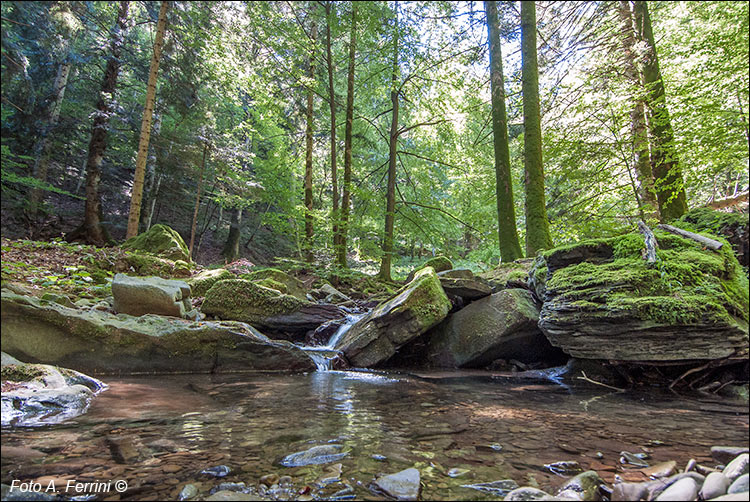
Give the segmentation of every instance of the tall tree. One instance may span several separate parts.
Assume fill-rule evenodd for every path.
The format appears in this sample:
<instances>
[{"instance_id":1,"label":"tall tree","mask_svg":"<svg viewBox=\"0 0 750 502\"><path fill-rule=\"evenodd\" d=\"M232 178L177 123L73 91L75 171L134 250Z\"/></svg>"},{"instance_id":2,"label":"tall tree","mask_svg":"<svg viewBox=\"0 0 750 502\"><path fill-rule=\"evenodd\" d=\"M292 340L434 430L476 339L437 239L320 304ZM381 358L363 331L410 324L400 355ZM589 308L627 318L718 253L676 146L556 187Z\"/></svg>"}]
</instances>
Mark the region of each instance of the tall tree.
<instances>
[{"instance_id":1,"label":"tall tree","mask_svg":"<svg viewBox=\"0 0 750 502\"><path fill-rule=\"evenodd\" d=\"M536 18L535 1L521 2L521 21L522 83L524 127L524 158L526 202L525 206L526 224L526 254L531 257L535 256L537 251L547 249L552 246L545 203L545 192L542 153L542 143L539 95L536 32Z\"/></svg>"},{"instance_id":2,"label":"tall tree","mask_svg":"<svg viewBox=\"0 0 750 502\"><path fill-rule=\"evenodd\" d=\"M193 248L196 231L199 210L201 198L206 163L206 159L209 147L208 142L204 142L202 161L199 176L196 199L191 228L189 247L189 255L192 260L193 257Z\"/></svg>"},{"instance_id":3,"label":"tall tree","mask_svg":"<svg viewBox=\"0 0 750 502\"><path fill-rule=\"evenodd\" d=\"M648 125L651 144L651 162L655 188L662 222L678 218L687 211L687 202L682 173L675 147L674 134L666 101L666 95L656 50L654 37L647 2L643 0L636 0L634 10L636 31L640 40L645 44L646 52L641 65L644 86L646 93L646 104L648 108Z\"/></svg>"},{"instance_id":4,"label":"tall tree","mask_svg":"<svg viewBox=\"0 0 750 502\"><path fill-rule=\"evenodd\" d=\"M514 201L511 175L504 85L498 14L496 0L485 0L485 6L489 39L491 98L495 162L496 187L499 246L502 262L510 262L523 256L519 242L516 226Z\"/></svg>"},{"instance_id":5,"label":"tall tree","mask_svg":"<svg viewBox=\"0 0 750 502\"><path fill-rule=\"evenodd\" d=\"M230 229L221 255L224 257L226 262L233 262L239 255L239 247L242 228L242 218L243 208L237 207L232 209L230 220Z\"/></svg>"},{"instance_id":6,"label":"tall tree","mask_svg":"<svg viewBox=\"0 0 750 502\"><path fill-rule=\"evenodd\" d=\"M646 128L643 95L640 75L636 61L636 42L631 10L629 0L620 0L619 5L620 29L620 38L624 56L623 67L631 92L632 108L630 114L634 171L638 182L637 188L638 202L642 212L658 216L658 205L653 185L653 176L649 157L648 138Z\"/></svg>"},{"instance_id":7,"label":"tall tree","mask_svg":"<svg viewBox=\"0 0 750 502\"><path fill-rule=\"evenodd\" d=\"M305 213L305 232L304 253L307 261L312 262L313 258L313 249L312 251L314 233L313 224L313 128L314 102L315 62L315 47L317 35L317 26L313 18L312 22L310 37L309 73L308 74L310 80L307 95L306 122L306 149L305 166L304 189Z\"/></svg>"},{"instance_id":8,"label":"tall tree","mask_svg":"<svg viewBox=\"0 0 750 502\"><path fill-rule=\"evenodd\" d=\"M334 74L331 41L331 24L333 21L333 11L332 6L333 2L329 0L325 5L326 19L326 57L328 77L328 87L330 110L330 144L331 166L332 198L332 211L331 216L333 239L333 246L335 255L338 256L341 243L341 238L339 234L339 191L337 175L336 134L336 101L334 83Z\"/></svg>"},{"instance_id":9,"label":"tall tree","mask_svg":"<svg viewBox=\"0 0 750 502\"><path fill-rule=\"evenodd\" d=\"M110 35L110 55L107 62L96 108L88 151L86 166L86 200L83 224L67 236L69 240L82 239L89 243L101 246L110 241L109 233L101 224L103 218L99 188L104 151L107 145L108 127L109 120L114 111L115 99L115 93L120 66L120 58L124 43L127 29L127 18L130 1L122 0L119 5L115 26Z\"/></svg>"},{"instance_id":10,"label":"tall tree","mask_svg":"<svg viewBox=\"0 0 750 502\"><path fill-rule=\"evenodd\" d=\"M396 0L394 10L393 51L390 95L392 110L389 138L389 156L387 180L385 227L383 242L383 254L379 274L380 280L391 281L391 268L393 249L393 237L395 214L395 194L397 149L398 137L400 133L398 129L399 97L399 36L398 13L398 2Z\"/></svg>"},{"instance_id":11,"label":"tall tree","mask_svg":"<svg viewBox=\"0 0 750 502\"><path fill-rule=\"evenodd\" d=\"M147 88L146 98L142 121L136 164L126 238L131 238L138 234L138 226L140 218L146 163L148 155L152 120L156 91L157 76L160 63L163 41L166 28L166 17L169 4L168 0L163 0L160 8Z\"/></svg>"},{"instance_id":12,"label":"tall tree","mask_svg":"<svg viewBox=\"0 0 750 502\"><path fill-rule=\"evenodd\" d=\"M337 255L337 262L342 267L347 267L347 245L352 167L352 144L354 88L356 41L357 7L357 2L352 2L350 42L349 47L349 59L347 79L346 117L345 132L344 161L344 178L341 211L340 243Z\"/></svg>"}]
</instances>

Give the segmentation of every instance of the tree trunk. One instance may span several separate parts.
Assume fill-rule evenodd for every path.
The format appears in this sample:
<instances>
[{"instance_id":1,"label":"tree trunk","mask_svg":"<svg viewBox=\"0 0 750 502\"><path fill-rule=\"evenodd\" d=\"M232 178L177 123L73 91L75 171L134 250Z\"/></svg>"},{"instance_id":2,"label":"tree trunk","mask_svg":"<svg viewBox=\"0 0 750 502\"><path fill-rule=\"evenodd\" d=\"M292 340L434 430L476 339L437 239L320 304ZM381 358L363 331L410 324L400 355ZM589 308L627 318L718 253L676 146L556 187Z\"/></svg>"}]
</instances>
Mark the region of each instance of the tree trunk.
<instances>
[{"instance_id":1,"label":"tree trunk","mask_svg":"<svg viewBox=\"0 0 750 502\"><path fill-rule=\"evenodd\" d=\"M313 239L314 235L313 222L313 189L312 185L313 173L313 116L314 92L312 87L315 77L315 42L317 35L317 27L313 20L311 31L311 47L309 61L309 76L311 81L307 96L306 123L306 149L305 172L304 190L305 206L305 239L304 248L305 259L309 262L313 262Z\"/></svg>"},{"instance_id":2,"label":"tree trunk","mask_svg":"<svg viewBox=\"0 0 750 502\"><path fill-rule=\"evenodd\" d=\"M498 15L496 1L492 0L486 0L485 5L487 19L490 53L490 74L495 163L499 248L503 262L510 262L523 256L519 241L516 227L515 212L511 175L503 74Z\"/></svg>"},{"instance_id":3,"label":"tree trunk","mask_svg":"<svg viewBox=\"0 0 750 502\"><path fill-rule=\"evenodd\" d=\"M144 178L151 130L152 117L156 92L157 77L160 61L164 35L166 28L166 17L169 1L163 0L160 8L147 88L146 98L139 141L136 164L126 238L130 238L138 235L138 225L140 217Z\"/></svg>"},{"instance_id":4,"label":"tree trunk","mask_svg":"<svg viewBox=\"0 0 750 502\"><path fill-rule=\"evenodd\" d=\"M522 66L522 83L524 126L524 156L526 203L525 207L526 219L526 254L530 257L536 256L537 251L552 247L546 210L542 152L542 143L539 98L536 35L536 23L535 2L521 2Z\"/></svg>"},{"instance_id":5,"label":"tree trunk","mask_svg":"<svg viewBox=\"0 0 750 502\"><path fill-rule=\"evenodd\" d=\"M157 164L157 157L154 144L150 142L149 149L149 154L146 165L146 178L144 182L145 188L139 226L147 231L149 227L146 225L150 220L153 207L153 199L155 195L155 186L157 178L156 170ZM158 137L161 127L161 122L162 114L155 112L154 121L152 131ZM158 102L156 108L160 108Z\"/></svg>"},{"instance_id":6,"label":"tree trunk","mask_svg":"<svg viewBox=\"0 0 750 502\"><path fill-rule=\"evenodd\" d=\"M633 158L637 182L637 193L640 199L639 204L643 212L647 215L658 218L658 205L653 184L653 176L649 156L648 139L645 120L644 103L642 93L642 82L636 62L635 52L636 42L631 9L629 0L620 0L619 7L619 12L621 23L621 39L624 55L624 71L633 91L632 95L633 107L631 111L631 126Z\"/></svg>"},{"instance_id":7,"label":"tree trunk","mask_svg":"<svg viewBox=\"0 0 750 502\"><path fill-rule=\"evenodd\" d=\"M206 162L206 158L208 149L208 144L204 143L203 157L200 171L195 205L193 218L191 228L189 250L189 254L192 260L193 252L193 248L197 224L201 196L203 185L203 181Z\"/></svg>"},{"instance_id":8,"label":"tree trunk","mask_svg":"<svg viewBox=\"0 0 750 502\"><path fill-rule=\"evenodd\" d=\"M59 65L56 77L53 86L53 96L49 111L47 123L41 131L41 136L34 148L35 156L35 162L33 170L35 174L35 178L42 182L46 183L49 163L50 148L49 135L58 122L61 106L64 96L71 67L70 61L65 60ZM31 191L29 203L29 216L32 221L36 220L38 209L43 197L43 190L36 188Z\"/></svg>"},{"instance_id":9,"label":"tree trunk","mask_svg":"<svg viewBox=\"0 0 750 502\"><path fill-rule=\"evenodd\" d=\"M103 157L107 142L109 118L114 113L115 93L119 71L120 57L124 42L127 25L127 16L130 1L120 1L116 24L112 32L110 40L110 49L111 53L107 63L94 117L86 167L86 200L83 224L68 236L69 240L83 239L86 243L102 246L108 243L110 239L108 232L102 225L102 211L99 187Z\"/></svg>"},{"instance_id":10,"label":"tree trunk","mask_svg":"<svg viewBox=\"0 0 750 502\"><path fill-rule=\"evenodd\" d=\"M237 208L233 210L230 221L230 230L224 247L222 251L222 255L225 259L227 263L234 261L239 255L239 248L241 231L242 213L242 208Z\"/></svg>"},{"instance_id":11,"label":"tree trunk","mask_svg":"<svg viewBox=\"0 0 750 502\"><path fill-rule=\"evenodd\" d=\"M662 222L678 218L687 211L687 204L682 173L674 145L674 135L666 102L664 86L655 47L655 43L647 3L641 0L637 0L634 8L636 30L640 40L645 42L646 54L641 66L648 110L648 126L651 143L651 164L654 180L654 184Z\"/></svg>"},{"instance_id":12,"label":"tree trunk","mask_svg":"<svg viewBox=\"0 0 750 502\"><path fill-rule=\"evenodd\" d=\"M335 92L333 74L333 64L331 44L332 1L328 1L325 5L327 22L326 37L326 44L329 96L330 110L330 120L331 124L330 135L331 171L332 191L332 215L331 219L332 223L333 243L334 255L338 257L340 245L339 224L339 192L337 176L336 137L336 119Z\"/></svg>"},{"instance_id":13,"label":"tree trunk","mask_svg":"<svg viewBox=\"0 0 750 502\"><path fill-rule=\"evenodd\" d=\"M347 91L345 137L344 168L344 175L343 192L341 208L340 244L337 257L338 264L342 267L347 267L347 250L348 224L350 207L350 191L352 168L352 140L353 118L354 79L356 44L356 26L357 6L356 2L352 2L352 10L351 29L349 51L349 61L347 81Z\"/></svg>"},{"instance_id":14,"label":"tree trunk","mask_svg":"<svg viewBox=\"0 0 750 502\"><path fill-rule=\"evenodd\" d=\"M398 84L399 75L398 54L399 31L398 24L398 2L395 2L394 43L392 65L392 85L391 89L392 117L389 139L389 158L387 188L387 199L383 245L383 253L379 275L380 280L391 281L391 269L393 249L393 240L395 213L395 192L398 131L398 117L399 107Z\"/></svg>"},{"instance_id":15,"label":"tree trunk","mask_svg":"<svg viewBox=\"0 0 750 502\"><path fill-rule=\"evenodd\" d=\"M155 188L151 197L151 202L150 207L147 218L145 222L145 229L147 232L150 228L152 223L152 217L154 213L154 208L158 197L162 175L158 175L156 180L156 184Z\"/></svg>"}]
</instances>

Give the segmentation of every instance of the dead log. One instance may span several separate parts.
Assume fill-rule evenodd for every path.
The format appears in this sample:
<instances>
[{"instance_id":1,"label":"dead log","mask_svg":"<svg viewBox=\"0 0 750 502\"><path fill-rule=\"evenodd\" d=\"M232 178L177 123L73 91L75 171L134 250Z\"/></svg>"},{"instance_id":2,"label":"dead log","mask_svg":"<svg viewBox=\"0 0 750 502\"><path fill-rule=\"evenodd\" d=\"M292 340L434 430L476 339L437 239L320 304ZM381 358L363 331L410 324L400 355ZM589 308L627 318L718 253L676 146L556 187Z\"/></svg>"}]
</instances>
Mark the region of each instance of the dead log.
<instances>
[{"instance_id":1,"label":"dead log","mask_svg":"<svg viewBox=\"0 0 750 502\"><path fill-rule=\"evenodd\" d=\"M748 202L749 191L745 191L736 195L720 199L715 200L706 204L705 206L710 208L717 209L734 206L744 202Z\"/></svg>"},{"instance_id":2,"label":"dead log","mask_svg":"<svg viewBox=\"0 0 750 502\"><path fill-rule=\"evenodd\" d=\"M720 250L723 245L723 243L695 233L691 232L665 224L659 224L657 228L661 229L680 236L691 239L701 244L705 247L716 251Z\"/></svg>"},{"instance_id":3,"label":"dead log","mask_svg":"<svg viewBox=\"0 0 750 502\"><path fill-rule=\"evenodd\" d=\"M640 230L644 235L645 247L646 245L644 258L646 259L648 263L655 263L657 259L656 250L658 247L658 243L655 236L651 230L642 220L638 220L637 224Z\"/></svg>"}]
</instances>

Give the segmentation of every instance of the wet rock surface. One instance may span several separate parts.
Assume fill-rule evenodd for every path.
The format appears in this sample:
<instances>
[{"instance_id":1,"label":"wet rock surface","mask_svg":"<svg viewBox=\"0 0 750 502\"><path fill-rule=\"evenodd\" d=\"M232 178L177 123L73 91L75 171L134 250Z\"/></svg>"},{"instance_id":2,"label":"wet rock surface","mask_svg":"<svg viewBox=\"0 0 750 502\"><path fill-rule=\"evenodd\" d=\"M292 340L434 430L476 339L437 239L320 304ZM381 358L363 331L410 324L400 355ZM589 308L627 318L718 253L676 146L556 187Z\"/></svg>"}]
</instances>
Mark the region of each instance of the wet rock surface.
<instances>
[{"instance_id":1,"label":"wet rock surface","mask_svg":"<svg viewBox=\"0 0 750 502\"><path fill-rule=\"evenodd\" d=\"M418 500L421 487L420 484L420 473L418 469L410 468L399 472L379 477L373 483L373 488L397 500L410 501L414 501Z\"/></svg>"}]
</instances>

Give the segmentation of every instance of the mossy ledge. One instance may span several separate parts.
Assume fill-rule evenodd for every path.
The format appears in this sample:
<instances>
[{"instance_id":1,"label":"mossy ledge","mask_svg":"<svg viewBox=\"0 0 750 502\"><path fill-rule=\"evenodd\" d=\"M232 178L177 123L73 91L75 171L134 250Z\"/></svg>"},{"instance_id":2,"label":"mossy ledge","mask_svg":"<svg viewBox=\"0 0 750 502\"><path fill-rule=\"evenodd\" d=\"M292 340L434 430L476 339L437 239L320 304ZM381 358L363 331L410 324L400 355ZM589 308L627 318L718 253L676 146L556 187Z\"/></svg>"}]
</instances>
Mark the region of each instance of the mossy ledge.
<instances>
[{"instance_id":1,"label":"mossy ledge","mask_svg":"<svg viewBox=\"0 0 750 502\"><path fill-rule=\"evenodd\" d=\"M719 252L703 249L697 242L657 230L655 234L659 244L657 263L650 265L640 256L645 244L641 233L632 233L612 238L591 240L546 251L542 256L548 271L543 298L544 302L539 325L550 341L575 357L634 361L714 359L747 353L748 343L748 281L730 246L726 245Z\"/></svg>"}]
</instances>

